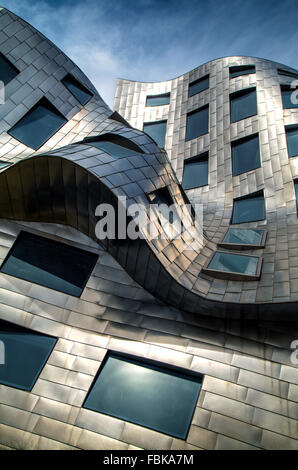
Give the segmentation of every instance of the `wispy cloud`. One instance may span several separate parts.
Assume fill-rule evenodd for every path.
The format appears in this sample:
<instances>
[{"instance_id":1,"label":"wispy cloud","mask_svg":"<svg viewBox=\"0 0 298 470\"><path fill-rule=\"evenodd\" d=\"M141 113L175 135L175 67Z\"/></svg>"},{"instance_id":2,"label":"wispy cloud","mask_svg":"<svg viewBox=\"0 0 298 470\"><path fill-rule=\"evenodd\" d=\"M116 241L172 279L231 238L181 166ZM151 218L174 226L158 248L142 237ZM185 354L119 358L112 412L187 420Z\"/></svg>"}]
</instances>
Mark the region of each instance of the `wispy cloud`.
<instances>
[{"instance_id":1,"label":"wispy cloud","mask_svg":"<svg viewBox=\"0 0 298 470\"><path fill-rule=\"evenodd\" d=\"M261 3L257 0L228 0L224 1L210 0L208 3L202 0L71 0L2 0L2 6L6 7L28 21L64 51L86 74L94 84L107 103L112 106L116 80L119 77L135 80L153 81L170 79L214 58L230 55L248 55L262 57L278 61L297 68L297 51L298 35L296 21L298 10L297 0L265 0Z\"/></svg>"}]
</instances>

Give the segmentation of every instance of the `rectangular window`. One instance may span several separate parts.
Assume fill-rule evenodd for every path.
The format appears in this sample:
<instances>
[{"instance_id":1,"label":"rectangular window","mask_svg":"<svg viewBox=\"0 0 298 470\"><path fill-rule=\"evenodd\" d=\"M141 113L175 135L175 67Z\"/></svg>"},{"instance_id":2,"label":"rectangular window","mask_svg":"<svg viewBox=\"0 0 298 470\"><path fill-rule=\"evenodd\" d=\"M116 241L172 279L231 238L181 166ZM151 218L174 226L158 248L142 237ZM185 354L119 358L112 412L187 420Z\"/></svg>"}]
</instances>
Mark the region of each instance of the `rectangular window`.
<instances>
[{"instance_id":1,"label":"rectangular window","mask_svg":"<svg viewBox=\"0 0 298 470\"><path fill-rule=\"evenodd\" d=\"M209 88L209 75L208 75L194 81L189 84L189 97L190 97L204 90Z\"/></svg>"},{"instance_id":2,"label":"rectangular window","mask_svg":"<svg viewBox=\"0 0 298 470\"><path fill-rule=\"evenodd\" d=\"M138 152L136 151L109 141L87 141L86 144L91 145L100 149L112 156L115 159L128 157L131 156L141 156L143 152Z\"/></svg>"},{"instance_id":3,"label":"rectangular window","mask_svg":"<svg viewBox=\"0 0 298 470\"><path fill-rule=\"evenodd\" d=\"M261 264L262 260L260 257L235 254L224 252L216 252L209 263L207 268L202 269L204 273L215 277L233 280L257 280L260 276Z\"/></svg>"},{"instance_id":4,"label":"rectangular window","mask_svg":"<svg viewBox=\"0 0 298 470\"><path fill-rule=\"evenodd\" d=\"M93 95L92 94L88 89L75 79L72 75L68 74L61 80L64 85L80 103L80 104L85 105L90 99Z\"/></svg>"},{"instance_id":5,"label":"rectangular window","mask_svg":"<svg viewBox=\"0 0 298 470\"><path fill-rule=\"evenodd\" d=\"M209 109L208 105L191 112L187 114L186 131L186 136L185 140L187 141L198 137L205 134L209 132Z\"/></svg>"},{"instance_id":6,"label":"rectangular window","mask_svg":"<svg viewBox=\"0 0 298 470\"><path fill-rule=\"evenodd\" d=\"M182 184L183 189L190 189L203 186L208 185L208 152L188 159L184 161L184 171L183 175Z\"/></svg>"},{"instance_id":7,"label":"rectangular window","mask_svg":"<svg viewBox=\"0 0 298 470\"><path fill-rule=\"evenodd\" d=\"M265 204L264 200L263 191L259 191L259 192L235 199L233 206L232 224L238 224L248 222L257 221L265 219Z\"/></svg>"},{"instance_id":8,"label":"rectangular window","mask_svg":"<svg viewBox=\"0 0 298 470\"><path fill-rule=\"evenodd\" d=\"M286 134L288 151L288 155L289 157L293 157L298 156L298 125L293 125L295 126L287 126L286 129Z\"/></svg>"},{"instance_id":9,"label":"rectangular window","mask_svg":"<svg viewBox=\"0 0 298 470\"><path fill-rule=\"evenodd\" d=\"M224 237L223 241L217 244L219 246L231 249L240 249L245 248L249 249L256 248L261 248L265 246L266 232L265 230L255 229L247 229L229 228Z\"/></svg>"},{"instance_id":10,"label":"rectangular window","mask_svg":"<svg viewBox=\"0 0 298 470\"><path fill-rule=\"evenodd\" d=\"M144 124L143 128L144 132L148 134L157 144L160 148L164 148L165 144L165 138L166 132L167 122L165 119L164 121L160 121L145 123Z\"/></svg>"},{"instance_id":11,"label":"rectangular window","mask_svg":"<svg viewBox=\"0 0 298 470\"><path fill-rule=\"evenodd\" d=\"M67 121L67 120L46 98L42 98L39 102L14 125L8 132L12 137L35 150L37 150L59 130Z\"/></svg>"},{"instance_id":12,"label":"rectangular window","mask_svg":"<svg viewBox=\"0 0 298 470\"><path fill-rule=\"evenodd\" d=\"M296 87L296 89L286 85L281 85L281 90L283 106L284 109L298 108L298 92Z\"/></svg>"},{"instance_id":13,"label":"rectangular window","mask_svg":"<svg viewBox=\"0 0 298 470\"><path fill-rule=\"evenodd\" d=\"M94 381L83 407L109 415L183 439L186 438L201 387L201 377L190 375L179 369L167 369L151 361L139 360L129 356L124 356L112 353L108 353Z\"/></svg>"},{"instance_id":14,"label":"rectangular window","mask_svg":"<svg viewBox=\"0 0 298 470\"><path fill-rule=\"evenodd\" d=\"M230 115L231 123L250 117L257 114L257 107L256 88L251 88L239 91L234 93L230 95Z\"/></svg>"},{"instance_id":15,"label":"rectangular window","mask_svg":"<svg viewBox=\"0 0 298 470\"><path fill-rule=\"evenodd\" d=\"M146 97L146 105L147 107L152 106L157 106L166 105L170 103L170 93L164 93L166 94L155 95L151 95Z\"/></svg>"},{"instance_id":16,"label":"rectangular window","mask_svg":"<svg viewBox=\"0 0 298 470\"><path fill-rule=\"evenodd\" d=\"M261 167L260 160L259 140L258 133L250 136L240 139L231 143L232 156L232 168L233 176L235 176L243 173Z\"/></svg>"},{"instance_id":17,"label":"rectangular window","mask_svg":"<svg viewBox=\"0 0 298 470\"><path fill-rule=\"evenodd\" d=\"M6 85L12 80L19 74L19 70L1 53L0 54L0 81L1 81Z\"/></svg>"},{"instance_id":18,"label":"rectangular window","mask_svg":"<svg viewBox=\"0 0 298 470\"><path fill-rule=\"evenodd\" d=\"M86 283L89 278L98 258L96 254L70 246L60 242L55 241L26 232L21 232L8 254L1 267L0 271L18 278L66 293L67 294L79 297L84 289Z\"/></svg>"},{"instance_id":19,"label":"rectangular window","mask_svg":"<svg viewBox=\"0 0 298 470\"><path fill-rule=\"evenodd\" d=\"M56 343L57 339L22 327L17 325L0 320L0 340L4 346L3 348L4 358L4 364L0 364L0 383L8 386L30 391L33 387Z\"/></svg>"},{"instance_id":20,"label":"rectangular window","mask_svg":"<svg viewBox=\"0 0 298 470\"><path fill-rule=\"evenodd\" d=\"M244 65L240 66L233 66L229 68L229 72L230 78L233 78L244 75L255 73L255 66L251 65Z\"/></svg>"},{"instance_id":21,"label":"rectangular window","mask_svg":"<svg viewBox=\"0 0 298 470\"><path fill-rule=\"evenodd\" d=\"M298 71L297 73L282 69L277 69L278 74L281 75L293 78L298 78Z\"/></svg>"},{"instance_id":22,"label":"rectangular window","mask_svg":"<svg viewBox=\"0 0 298 470\"><path fill-rule=\"evenodd\" d=\"M167 187L163 187L147 195L149 202L157 207L157 214L159 222L169 239L172 239L180 235L184 231L184 227L180 217L179 216L172 197Z\"/></svg>"},{"instance_id":23,"label":"rectangular window","mask_svg":"<svg viewBox=\"0 0 298 470\"><path fill-rule=\"evenodd\" d=\"M297 214L298 216L298 180L295 180L294 183L295 190L296 196L296 202Z\"/></svg>"}]
</instances>

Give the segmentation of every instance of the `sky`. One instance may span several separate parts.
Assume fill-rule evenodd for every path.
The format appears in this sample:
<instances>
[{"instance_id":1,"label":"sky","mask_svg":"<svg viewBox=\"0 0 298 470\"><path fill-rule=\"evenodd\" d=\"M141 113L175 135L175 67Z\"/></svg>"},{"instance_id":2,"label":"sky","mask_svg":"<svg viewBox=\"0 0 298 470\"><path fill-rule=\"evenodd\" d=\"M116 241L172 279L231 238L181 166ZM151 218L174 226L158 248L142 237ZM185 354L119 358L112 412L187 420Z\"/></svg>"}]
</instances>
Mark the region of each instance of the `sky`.
<instances>
[{"instance_id":1,"label":"sky","mask_svg":"<svg viewBox=\"0 0 298 470\"><path fill-rule=\"evenodd\" d=\"M77 64L93 83L107 104L112 108L117 77L141 81L164 81L183 74L208 61L225 56L243 55L259 57L277 61L298 69L298 29L297 25L298 11L298 0L123 0L1 0L0 4L24 19L50 39Z\"/></svg>"}]
</instances>

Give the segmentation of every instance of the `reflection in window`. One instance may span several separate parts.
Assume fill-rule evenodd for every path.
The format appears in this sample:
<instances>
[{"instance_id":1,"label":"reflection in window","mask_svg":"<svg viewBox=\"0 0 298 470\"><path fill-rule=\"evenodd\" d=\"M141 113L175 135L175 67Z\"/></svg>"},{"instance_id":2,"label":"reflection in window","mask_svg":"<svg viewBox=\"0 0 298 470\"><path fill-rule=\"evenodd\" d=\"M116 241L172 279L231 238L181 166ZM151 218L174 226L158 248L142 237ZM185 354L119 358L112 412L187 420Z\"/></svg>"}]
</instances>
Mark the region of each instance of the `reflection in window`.
<instances>
[{"instance_id":1,"label":"reflection in window","mask_svg":"<svg viewBox=\"0 0 298 470\"><path fill-rule=\"evenodd\" d=\"M17 68L2 54L0 52L0 81L1 81L6 85L17 76L19 72Z\"/></svg>"},{"instance_id":2,"label":"reflection in window","mask_svg":"<svg viewBox=\"0 0 298 470\"><path fill-rule=\"evenodd\" d=\"M92 96L92 94L88 89L75 79L72 75L68 74L61 80L64 85L82 105L85 105L89 100Z\"/></svg>"},{"instance_id":3,"label":"reflection in window","mask_svg":"<svg viewBox=\"0 0 298 470\"><path fill-rule=\"evenodd\" d=\"M262 191L243 197L234 200L232 220L231 224L236 224L248 222L257 221L265 219L265 205L263 193Z\"/></svg>"},{"instance_id":4,"label":"reflection in window","mask_svg":"<svg viewBox=\"0 0 298 470\"><path fill-rule=\"evenodd\" d=\"M179 370L168 370L157 365L109 353L101 368L83 406L92 410L109 415L183 439L186 438L201 386L201 378L195 376L187 375Z\"/></svg>"},{"instance_id":5,"label":"reflection in window","mask_svg":"<svg viewBox=\"0 0 298 470\"><path fill-rule=\"evenodd\" d=\"M207 133L208 133L209 123L208 124L209 118L209 106L205 106L201 108L191 112L187 114L186 131L186 136L185 140L187 141L198 137Z\"/></svg>"},{"instance_id":6,"label":"reflection in window","mask_svg":"<svg viewBox=\"0 0 298 470\"><path fill-rule=\"evenodd\" d=\"M257 134L251 136L240 139L231 143L232 153L232 160L233 176L235 176L243 173L260 167L260 161L259 138Z\"/></svg>"},{"instance_id":7,"label":"reflection in window","mask_svg":"<svg viewBox=\"0 0 298 470\"><path fill-rule=\"evenodd\" d=\"M10 135L27 146L37 150L59 130L67 121L63 115L45 98L42 98L29 112L8 131Z\"/></svg>"},{"instance_id":8,"label":"reflection in window","mask_svg":"<svg viewBox=\"0 0 298 470\"><path fill-rule=\"evenodd\" d=\"M297 100L298 94L297 89L291 88L290 86L282 85L281 88L282 100L284 109L298 108L298 98ZM297 103L294 102L297 101Z\"/></svg>"},{"instance_id":9,"label":"reflection in window","mask_svg":"<svg viewBox=\"0 0 298 470\"><path fill-rule=\"evenodd\" d=\"M98 256L90 252L26 232L21 232L1 267L0 271L18 278L69 294L75 296L80 296L91 273L96 263Z\"/></svg>"},{"instance_id":10,"label":"reflection in window","mask_svg":"<svg viewBox=\"0 0 298 470\"><path fill-rule=\"evenodd\" d=\"M31 390L47 360L55 345L57 339L25 328L0 320L0 340L4 345L4 351L5 359L4 364L0 364L0 383L9 386L25 390Z\"/></svg>"},{"instance_id":11,"label":"reflection in window","mask_svg":"<svg viewBox=\"0 0 298 470\"><path fill-rule=\"evenodd\" d=\"M234 78L239 76L255 73L255 66L251 65L243 65L239 66L233 66L229 68L229 72L230 78Z\"/></svg>"},{"instance_id":12,"label":"reflection in window","mask_svg":"<svg viewBox=\"0 0 298 470\"><path fill-rule=\"evenodd\" d=\"M208 152L191 158L184 161L184 171L183 175L182 184L183 189L190 189L203 186L208 184Z\"/></svg>"},{"instance_id":13,"label":"reflection in window","mask_svg":"<svg viewBox=\"0 0 298 470\"><path fill-rule=\"evenodd\" d=\"M217 271L221 271L255 276L257 273L259 258L257 257L220 252L216 252L213 257L208 266L208 269Z\"/></svg>"},{"instance_id":14,"label":"reflection in window","mask_svg":"<svg viewBox=\"0 0 298 470\"><path fill-rule=\"evenodd\" d=\"M291 157L298 156L298 126L287 126L286 129L286 133L288 152L288 156Z\"/></svg>"},{"instance_id":15,"label":"reflection in window","mask_svg":"<svg viewBox=\"0 0 298 470\"><path fill-rule=\"evenodd\" d=\"M190 97L204 90L209 88L209 75L208 75L196 80L189 84L189 97Z\"/></svg>"},{"instance_id":16,"label":"reflection in window","mask_svg":"<svg viewBox=\"0 0 298 470\"><path fill-rule=\"evenodd\" d=\"M246 245L261 246L264 236L264 230L254 229L245 229L229 228L223 240L223 243L230 244L242 245Z\"/></svg>"},{"instance_id":17,"label":"reflection in window","mask_svg":"<svg viewBox=\"0 0 298 470\"><path fill-rule=\"evenodd\" d=\"M257 114L257 107L256 88L249 88L251 89L244 90L234 93L230 95L230 115L231 123L238 121Z\"/></svg>"},{"instance_id":18,"label":"reflection in window","mask_svg":"<svg viewBox=\"0 0 298 470\"><path fill-rule=\"evenodd\" d=\"M157 144L160 148L164 148L165 144L165 138L166 132L167 122L165 119L164 121L160 121L145 123L143 128L144 132L148 134Z\"/></svg>"},{"instance_id":19,"label":"reflection in window","mask_svg":"<svg viewBox=\"0 0 298 470\"><path fill-rule=\"evenodd\" d=\"M170 103L170 93L164 93L166 94L155 95L151 95L146 97L146 106L157 106L166 105Z\"/></svg>"}]
</instances>

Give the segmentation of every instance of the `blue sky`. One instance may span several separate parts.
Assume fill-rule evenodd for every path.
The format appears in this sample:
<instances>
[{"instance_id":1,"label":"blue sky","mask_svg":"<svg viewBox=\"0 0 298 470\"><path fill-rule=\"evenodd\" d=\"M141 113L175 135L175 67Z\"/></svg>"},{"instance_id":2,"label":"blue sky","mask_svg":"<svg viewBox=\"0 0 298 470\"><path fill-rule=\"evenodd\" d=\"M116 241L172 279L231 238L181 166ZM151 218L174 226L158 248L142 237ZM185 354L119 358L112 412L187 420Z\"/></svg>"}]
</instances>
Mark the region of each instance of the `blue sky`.
<instances>
[{"instance_id":1,"label":"blue sky","mask_svg":"<svg viewBox=\"0 0 298 470\"><path fill-rule=\"evenodd\" d=\"M129 0L2 0L0 3L30 23L44 34L65 52L86 74L94 84L107 103L112 107L117 77L143 81L155 81L173 78L217 57L236 55L255 56L275 60L298 69L298 29L297 25L298 11L298 0Z\"/></svg>"}]
</instances>

